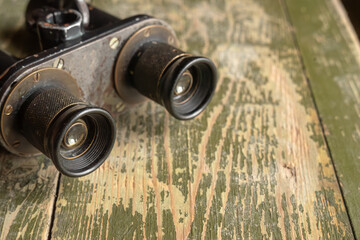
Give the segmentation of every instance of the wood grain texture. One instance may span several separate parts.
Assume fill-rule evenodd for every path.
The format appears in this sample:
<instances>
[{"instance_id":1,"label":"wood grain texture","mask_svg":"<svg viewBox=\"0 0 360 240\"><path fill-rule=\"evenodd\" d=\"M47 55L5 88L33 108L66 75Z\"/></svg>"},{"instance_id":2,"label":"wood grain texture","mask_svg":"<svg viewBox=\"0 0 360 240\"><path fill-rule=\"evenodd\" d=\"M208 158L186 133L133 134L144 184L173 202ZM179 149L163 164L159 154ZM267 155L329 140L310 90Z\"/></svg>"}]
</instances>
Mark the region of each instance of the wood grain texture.
<instances>
[{"instance_id":1,"label":"wood grain texture","mask_svg":"<svg viewBox=\"0 0 360 240\"><path fill-rule=\"evenodd\" d=\"M53 211L57 182L59 174L49 159L44 157L24 158L17 157L10 154L1 149L0 152L0 240L21 239L47 239L50 228L50 221ZM18 56L25 55L26 53L25 49L36 48L35 46L31 46L27 40L32 37L25 34L24 13L27 2L22 0L16 0L10 1L0 0L0 49L7 51Z\"/></svg>"},{"instance_id":2,"label":"wood grain texture","mask_svg":"<svg viewBox=\"0 0 360 240\"><path fill-rule=\"evenodd\" d=\"M58 176L58 172L49 160L43 157L31 158L22 158L11 155L2 151L0 157L0 240L11 239L46 239L49 233L50 227L50 220L52 215Z\"/></svg>"},{"instance_id":3,"label":"wood grain texture","mask_svg":"<svg viewBox=\"0 0 360 240\"><path fill-rule=\"evenodd\" d=\"M320 0L315 2L308 0L302 1L286 0L291 20L294 26L296 36L307 73L324 127L326 136L335 165L352 222L357 238L360 238L360 121L360 48L358 40L340 3L336 0L328 1Z\"/></svg>"},{"instance_id":4,"label":"wood grain texture","mask_svg":"<svg viewBox=\"0 0 360 240\"><path fill-rule=\"evenodd\" d=\"M231 0L227 1L133 0L92 1L93 4L117 16L125 17L138 13L147 13L166 20L173 26L180 39L181 47L196 54L203 54L215 60L219 68L219 82L217 92L210 106L199 118L186 122L180 122L170 117L157 105L148 103L117 116L118 139L108 162L91 175L78 179L62 177L56 209L54 226L51 235L53 239L139 239L143 238L174 239L214 239L222 237L226 239L250 238L301 239L353 239L352 232L331 161L329 157L305 76L291 34L292 29L284 14L283 7L278 1Z\"/></svg>"}]
</instances>

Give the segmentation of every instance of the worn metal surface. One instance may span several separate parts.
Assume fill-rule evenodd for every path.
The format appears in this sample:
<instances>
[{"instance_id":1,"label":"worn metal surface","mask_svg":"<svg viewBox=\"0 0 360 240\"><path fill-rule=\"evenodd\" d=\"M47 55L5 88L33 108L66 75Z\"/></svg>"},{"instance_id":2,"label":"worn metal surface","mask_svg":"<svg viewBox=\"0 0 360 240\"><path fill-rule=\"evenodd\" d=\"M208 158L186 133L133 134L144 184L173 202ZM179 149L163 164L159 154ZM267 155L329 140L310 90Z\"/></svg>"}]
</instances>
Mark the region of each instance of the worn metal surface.
<instances>
[{"instance_id":1,"label":"worn metal surface","mask_svg":"<svg viewBox=\"0 0 360 240\"><path fill-rule=\"evenodd\" d=\"M101 38L97 39L92 38L84 43L63 49L54 49L30 56L17 62L0 76L0 106L2 107L1 128L1 136L0 140L5 148L12 152L25 155L34 153L34 149L28 142L19 132L14 134L15 129L17 123L14 119L15 114L6 115L7 107L10 101L16 113L21 104L30 93L29 92L34 91L35 85L42 85L47 84L47 81L41 81L33 86L23 83L24 79L28 82L27 76L41 69L56 67L66 71L76 81L74 91L81 91L81 98L85 101L96 106L104 107L114 114L120 111L115 108L123 103L114 88L113 75L113 71L119 51L129 37L140 28L152 24L167 25L161 21L144 16L140 16L128 22L133 23L129 26L125 24L110 31L103 33ZM115 48L109 45L113 38L120 39L117 47ZM106 103L107 97L114 100ZM55 77L50 82L58 82ZM70 84L64 82L64 87ZM20 102L15 100L20 98ZM14 141L16 144L14 148Z\"/></svg>"},{"instance_id":2,"label":"worn metal surface","mask_svg":"<svg viewBox=\"0 0 360 240\"><path fill-rule=\"evenodd\" d=\"M160 107L152 103L145 104L117 116L118 138L110 159L99 169L90 175L79 179L61 177L55 205L54 216L50 217L54 199L56 173L44 158L27 160L9 159L9 155L2 155L0 195L0 238L15 238L38 239L48 236L54 239L110 239L157 238L162 239L236 238L315 239L354 238L331 160L328 154L317 115L302 66L291 34L292 28L285 16L283 2L254 0L204 1L153 0L99 1L91 3L120 17L124 17L139 13L148 13L164 19L174 27L180 40L180 49L208 56L215 60L221 72L217 92L210 106L200 117L188 122L180 122L172 118ZM11 39L2 43L1 47L19 53L11 37L0 30L0 39ZM97 95L104 98L100 103L119 109L114 103L116 99L106 95ZM0 5L10 7L23 4L21 0L8 1L0 0ZM34 164L23 176L16 175L30 162ZM13 16L4 15L5 21L11 21ZM0 21L0 29L5 29L4 25Z\"/></svg>"}]
</instances>

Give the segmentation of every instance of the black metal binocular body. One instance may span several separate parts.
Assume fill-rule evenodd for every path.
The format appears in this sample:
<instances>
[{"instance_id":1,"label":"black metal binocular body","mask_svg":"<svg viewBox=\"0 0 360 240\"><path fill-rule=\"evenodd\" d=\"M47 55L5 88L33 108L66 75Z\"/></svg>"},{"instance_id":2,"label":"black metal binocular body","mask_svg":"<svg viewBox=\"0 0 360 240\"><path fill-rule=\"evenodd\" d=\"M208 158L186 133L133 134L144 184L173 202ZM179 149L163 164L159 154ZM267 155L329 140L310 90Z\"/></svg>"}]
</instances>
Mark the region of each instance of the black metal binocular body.
<instances>
[{"instance_id":1,"label":"black metal binocular body","mask_svg":"<svg viewBox=\"0 0 360 240\"><path fill-rule=\"evenodd\" d=\"M111 114L116 114L116 107L109 105L106 99L118 99L130 106L150 99L165 107L170 114L181 120L192 119L204 110L213 95L216 85L216 69L211 60L186 53L176 48L177 42L174 32L165 22L145 15L140 15L121 20L87 4L82 0L55 1L51 0L31 0L26 11L27 28L37 33L42 51L31 56L19 60L0 52L0 142L8 151L21 156L31 156L41 152L51 158L58 170L68 176L76 177L85 175L93 171L103 163L110 153L115 140L115 124ZM107 109L100 108L95 106L101 106Z\"/></svg>"}]
</instances>

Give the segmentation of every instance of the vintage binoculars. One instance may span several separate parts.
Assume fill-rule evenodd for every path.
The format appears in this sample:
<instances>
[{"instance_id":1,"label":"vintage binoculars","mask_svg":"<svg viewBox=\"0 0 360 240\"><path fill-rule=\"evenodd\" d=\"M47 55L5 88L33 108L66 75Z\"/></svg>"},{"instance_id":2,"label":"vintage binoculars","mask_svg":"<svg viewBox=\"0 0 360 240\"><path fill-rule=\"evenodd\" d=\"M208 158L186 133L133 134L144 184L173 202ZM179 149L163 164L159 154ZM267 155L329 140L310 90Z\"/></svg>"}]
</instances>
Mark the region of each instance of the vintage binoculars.
<instances>
[{"instance_id":1,"label":"vintage binoculars","mask_svg":"<svg viewBox=\"0 0 360 240\"><path fill-rule=\"evenodd\" d=\"M77 177L85 175L95 170L103 163L110 153L115 140L114 106L109 106L106 99L111 98L125 103L129 106L151 99L164 107L174 117L181 120L191 119L198 115L208 104L215 90L217 77L216 68L208 58L191 55L176 48L177 42L174 32L165 22L145 15L140 15L124 19L118 19L88 4L83 0L30 0L26 13L27 28L38 35L41 51L23 59L16 59L0 51L0 88L1 128L0 141L3 147L12 153L22 156L32 156L41 152L50 158L60 172L68 176Z\"/></svg>"}]
</instances>

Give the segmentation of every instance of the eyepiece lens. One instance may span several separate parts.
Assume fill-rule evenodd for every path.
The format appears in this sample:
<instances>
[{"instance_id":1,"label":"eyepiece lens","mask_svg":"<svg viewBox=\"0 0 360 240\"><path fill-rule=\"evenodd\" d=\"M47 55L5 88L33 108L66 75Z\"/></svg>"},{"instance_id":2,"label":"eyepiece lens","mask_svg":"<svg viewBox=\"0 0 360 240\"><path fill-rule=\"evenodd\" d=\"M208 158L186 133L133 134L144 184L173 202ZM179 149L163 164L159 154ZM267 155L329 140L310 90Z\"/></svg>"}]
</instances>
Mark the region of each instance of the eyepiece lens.
<instances>
[{"instance_id":1,"label":"eyepiece lens","mask_svg":"<svg viewBox=\"0 0 360 240\"><path fill-rule=\"evenodd\" d=\"M72 125L69 128L66 132L63 141L63 146L64 148L73 149L78 147L84 144L88 134L88 130L86 124L83 120L79 119Z\"/></svg>"},{"instance_id":2,"label":"eyepiece lens","mask_svg":"<svg viewBox=\"0 0 360 240\"><path fill-rule=\"evenodd\" d=\"M78 158L84 155L93 148L95 143L96 137L100 130L98 125L93 117L89 116L84 116L78 119L68 127L64 134L60 148L60 153L62 158L69 160Z\"/></svg>"},{"instance_id":3,"label":"eyepiece lens","mask_svg":"<svg viewBox=\"0 0 360 240\"><path fill-rule=\"evenodd\" d=\"M193 77L189 70L188 70L183 73L183 74L180 78L175 88L175 92L174 92L176 96L183 95L185 95L191 88L193 81Z\"/></svg>"},{"instance_id":4,"label":"eyepiece lens","mask_svg":"<svg viewBox=\"0 0 360 240\"><path fill-rule=\"evenodd\" d=\"M164 84L163 87L162 100L167 110L174 116L179 119L185 120L186 119L191 119L201 113L208 104L214 92L216 84L216 69L212 62L209 59L201 57L194 57L190 56L186 57L180 58L169 67L165 72L162 79Z\"/></svg>"}]
</instances>

